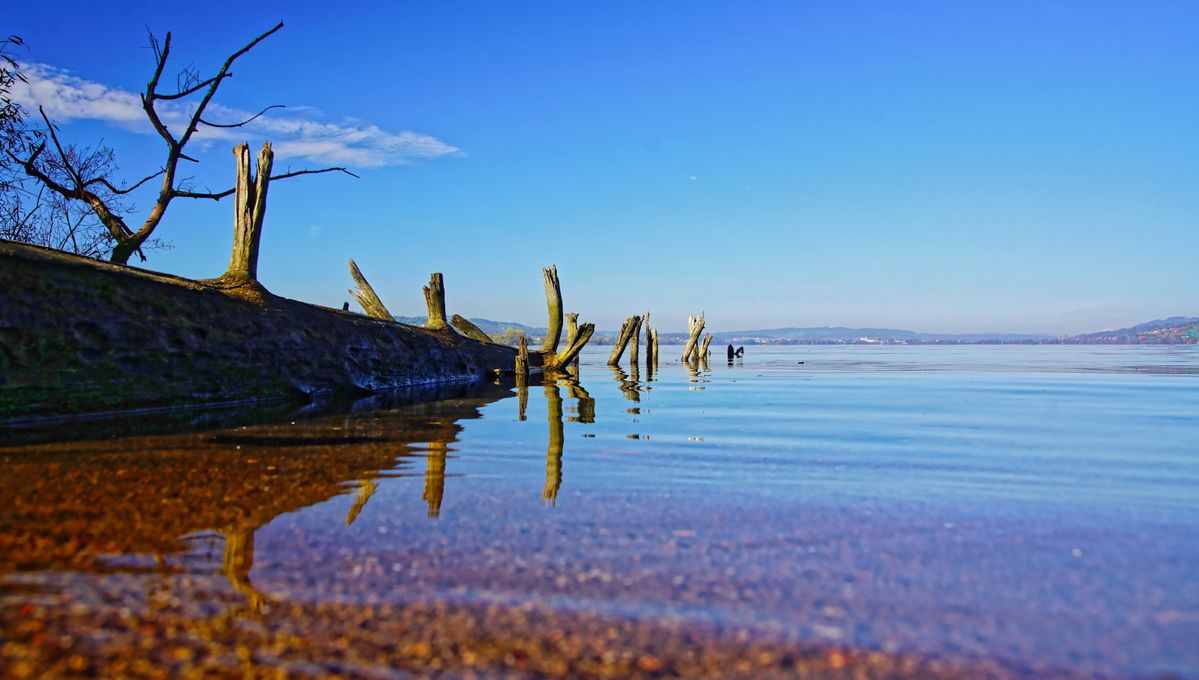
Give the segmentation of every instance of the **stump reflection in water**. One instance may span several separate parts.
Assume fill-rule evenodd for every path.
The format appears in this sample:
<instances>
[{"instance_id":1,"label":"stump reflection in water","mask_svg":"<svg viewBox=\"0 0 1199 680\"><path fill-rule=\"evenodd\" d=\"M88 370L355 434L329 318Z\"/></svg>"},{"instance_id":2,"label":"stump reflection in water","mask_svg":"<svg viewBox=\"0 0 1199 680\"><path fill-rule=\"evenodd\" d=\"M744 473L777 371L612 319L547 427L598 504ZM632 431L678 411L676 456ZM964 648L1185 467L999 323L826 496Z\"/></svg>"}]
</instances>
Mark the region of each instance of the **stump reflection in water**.
<instances>
[{"instance_id":1,"label":"stump reflection in water","mask_svg":"<svg viewBox=\"0 0 1199 680\"><path fill-rule=\"evenodd\" d=\"M353 405L347 414L303 420L303 413L290 413L294 420L178 434L149 434L80 441L46 441L0 446L0 461L7 473L0 480L0 494L8 503L0 527L0 585L18 573L42 570L118 573L133 569L175 573L198 545L220 537L223 545L219 571L254 610L265 601L251 583L255 531L277 517L352 491L357 495L344 521L350 526L364 512L382 477L404 475L420 448L427 449L424 497L430 517L438 516L444 493L446 455L461 428L459 420L479 417L481 406L512 395L509 386L485 383L414 391L367 399Z\"/></svg>"}]
</instances>

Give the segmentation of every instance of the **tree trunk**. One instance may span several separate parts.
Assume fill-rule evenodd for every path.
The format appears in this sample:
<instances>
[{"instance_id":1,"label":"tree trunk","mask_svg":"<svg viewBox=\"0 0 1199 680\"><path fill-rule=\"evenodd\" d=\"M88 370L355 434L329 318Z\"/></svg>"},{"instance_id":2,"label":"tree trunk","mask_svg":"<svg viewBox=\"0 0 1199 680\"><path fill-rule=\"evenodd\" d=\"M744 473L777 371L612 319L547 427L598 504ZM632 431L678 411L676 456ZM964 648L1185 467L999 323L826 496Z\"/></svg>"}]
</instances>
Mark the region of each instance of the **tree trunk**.
<instances>
[{"instance_id":1,"label":"tree trunk","mask_svg":"<svg viewBox=\"0 0 1199 680\"><path fill-rule=\"evenodd\" d=\"M227 285L240 285L257 281L257 268L261 233L265 212L267 194L273 160L273 153L270 142L264 142L258 157L258 172L255 177L248 145L243 143L234 148L237 168L234 203L235 215L235 230L230 261L227 271L217 280Z\"/></svg>"},{"instance_id":2,"label":"tree trunk","mask_svg":"<svg viewBox=\"0 0 1199 680\"><path fill-rule=\"evenodd\" d=\"M563 314L563 307L559 281L556 266L543 268L543 275L547 302L548 320L547 333L541 348L542 353L547 355L556 353L561 337Z\"/></svg>"},{"instance_id":3,"label":"tree trunk","mask_svg":"<svg viewBox=\"0 0 1199 680\"><path fill-rule=\"evenodd\" d=\"M630 362L632 370L636 371L639 361L639 350L642 324L648 320L648 312L644 316L638 319L632 334L630 341Z\"/></svg>"},{"instance_id":4,"label":"tree trunk","mask_svg":"<svg viewBox=\"0 0 1199 680\"><path fill-rule=\"evenodd\" d=\"M653 369L657 370L658 366L659 352L659 343L658 330L654 328L651 332L652 338L652 348L651 352Z\"/></svg>"},{"instance_id":5,"label":"tree trunk","mask_svg":"<svg viewBox=\"0 0 1199 680\"><path fill-rule=\"evenodd\" d=\"M710 334L705 336L702 342L699 352L699 357L706 359L709 354L709 348L711 343L714 337Z\"/></svg>"},{"instance_id":6,"label":"tree trunk","mask_svg":"<svg viewBox=\"0 0 1199 680\"><path fill-rule=\"evenodd\" d=\"M561 352L553 355L552 359L547 356L546 368L555 369L559 369L566 366L577 359L578 355L593 335L595 328L593 323L588 322L579 327L578 331L573 341Z\"/></svg>"},{"instance_id":7,"label":"tree trunk","mask_svg":"<svg viewBox=\"0 0 1199 680\"><path fill-rule=\"evenodd\" d=\"M633 316L626 319L623 323L614 347L610 355L608 362L609 366L617 366L623 353L633 334L634 328L639 326L640 322L640 316Z\"/></svg>"},{"instance_id":8,"label":"tree trunk","mask_svg":"<svg viewBox=\"0 0 1199 680\"><path fill-rule=\"evenodd\" d=\"M577 325L578 313L565 314L568 326L565 350L558 352L558 347L562 338L563 316L563 305L556 265L543 268L548 316L547 334L540 350L543 368L550 370L562 369L577 358L579 353L594 333L594 324Z\"/></svg>"},{"instance_id":9,"label":"tree trunk","mask_svg":"<svg viewBox=\"0 0 1199 680\"><path fill-rule=\"evenodd\" d=\"M451 319L452 326L465 336L483 343L493 343L492 338L467 319L455 313Z\"/></svg>"},{"instance_id":10,"label":"tree trunk","mask_svg":"<svg viewBox=\"0 0 1199 680\"><path fill-rule=\"evenodd\" d=\"M682 361L686 362L690 360L692 355L696 351L699 338L704 329L705 321L704 315L701 311L701 315L697 317L692 316L688 318L689 332L689 337L685 345L682 357Z\"/></svg>"},{"instance_id":11,"label":"tree trunk","mask_svg":"<svg viewBox=\"0 0 1199 680\"><path fill-rule=\"evenodd\" d=\"M237 160L237 172L235 188L235 231L231 258L227 273L229 277L256 281L261 231L263 224L270 173L273 163L273 152L269 142L264 142L258 158L258 174L254 176L248 144L242 144L235 147L234 154Z\"/></svg>"},{"instance_id":12,"label":"tree trunk","mask_svg":"<svg viewBox=\"0 0 1199 680\"><path fill-rule=\"evenodd\" d=\"M565 344L566 346L570 346L574 341L578 334L578 313L568 313L566 316L566 324L567 332Z\"/></svg>"},{"instance_id":13,"label":"tree trunk","mask_svg":"<svg viewBox=\"0 0 1199 680\"><path fill-rule=\"evenodd\" d=\"M363 309L367 316L372 318L390 321L394 321L394 318L381 301L354 261L351 258L348 262L351 275L358 289L347 291L353 297Z\"/></svg>"},{"instance_id":14,"label":"tree trunk","mask_svg":"<svg viewBox=\"0 0 1199 680\"><path fill-rule=\"evenodd\" d=\"M441 273L431 273L429 284L423 287L428 313L428 321L425 325L426 328L440 330L449 328L446 318L446 310L443 277Z\"/></svg>"},{"instance_id":15,"label":"tree trunk","mask_svg":"<svg viewBox=\"0 0 1199 680\"><path fill-rule=\"evenodd\" d=\"M528 368L528 357L527 340L526 336L521 335L519 341L515 362L515 374L519 384L527 379L529 371Z\"/></svg>"},{"instance_id":16,"label":"tree trunk","mask_svg":"<svg viewBox=\"0 0 1199 680\"><path fill-rule=\"evenodd\" d=\"M650 328L648 318L648 312L645 324L646 331L645 335L646 341L645 340L646 365L648 369L652 370L655 359L654 339L657 334Z\"/></svg>"}]
</instances>

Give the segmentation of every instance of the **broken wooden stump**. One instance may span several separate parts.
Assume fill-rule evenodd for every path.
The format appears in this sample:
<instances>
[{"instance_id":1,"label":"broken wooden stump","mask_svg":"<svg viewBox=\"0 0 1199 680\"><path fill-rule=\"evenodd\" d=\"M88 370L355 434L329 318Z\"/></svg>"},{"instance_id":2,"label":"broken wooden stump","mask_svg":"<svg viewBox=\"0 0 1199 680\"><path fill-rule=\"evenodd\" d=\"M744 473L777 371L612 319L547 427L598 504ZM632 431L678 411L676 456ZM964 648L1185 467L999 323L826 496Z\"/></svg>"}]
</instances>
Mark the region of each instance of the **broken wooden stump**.
<instances>
[{"instance_id":1,"label":"broken wooden stump","mask_svg":"<svg viewBox=\"0 0 1199 680\"><path fill-rule=\"evenodd\" d=\"M566 313L566 321L567 333L565 343L568 347L573 343L578 334L579 329L578 324L578 313Z\"/></svg>"},{"instance_id":2,"label":"broken wooden stump","mask_svg":"<svg viewBox=\"0 0 1199 680\"><path fill-rule=\"evenodd\" d=\"M621 328L615 344L608 361L608 365L613 366L618 366L621 357L633 335L635 328L639 328L641 320L639 316L631 316L624 321Z\"/></svg>"},{"instance_id":3,"label":"broken wooden stump","mask_svg":"<svg viewBox=\"0 0 1199 680\"><path fill-rule=\"evenodd\" d=\"M641 328L643 324L648 322L649 315L648 311L643 317L639 318L630 340L630 363L634 372L637 369L639 360L639 348L640 344Z\"/></svg>"},{"instance_id":4,"label":"broken wooden stump","mask_svg":"<svg viewBox=\"0 0 1199 680\"><path fill-rule=\"evenodd\" d=\"M429 284L422 287L428 312L428 320L424 327L431 329L440 330L449 328L446 318L445 293L442 273L431 273Z\"/></svg>"},{"instance_id":5,"label":"broken wooden stump","mask_svg":"<svg viewBox=\"0 0 1199 680\"><path fill-rule=\"evenodd\" d=\"M652 355L652 358L646 358L652 365L652 369L656 370L658 366L659 352L659 342L658 331L657 329L653 329L650 334L651 337L647 340L651 345L649 353Z\"/></svg>"},{"instance_id":6,"label":"broken wooden stump","mask_svg":"<svg viewBox=\"0 0 1199 680\"><path fill-rule=\"evenodd\" d=\"M547 302L548 321L546 337L540 350L541 365L545 371L558 371L577 360L578 355L594 333L594 324L586 323L581 326L577 325L578 313L573 313L566 315L568 326L566 348L559 353L558 348L561 338L563 322L563 307L558 274L555 266L542 268Z\"/></svg>"},{"instance_id":7,"label":"broken wooden stump","mask_svg":"<svg viewBox=\"0 0 1199 680\"><path fill-rule=\"evenodd\" d=\"M451 319L451 325L463 335L469 338L485 343L494 343L491 337L467 319L455 313Z\"/></svg>"},{"instance_id":8,"label":"broken wooden stump","mask_svg":"<svg viewBox=\"0 0 1199 680\"><path fill-rule=\"evenodd\" d=\"M526 380L529 373L527 337L522 334L519 339L518 349L515 360L515 374L518 385Z\"/></svg>"},{"instance_id":9,"label":"broken wooden stump","mask_svg":"<svg viewBox=\"0 0 1199 680\"><path fill-rule=\"evenodd\" d=\"M394 317L390 313L359 269L354 260L350 259L348 263L351 276L356 283L357 289L347 291L363 309L366 315L372 318L390 321L394 321Z\"/></svg>"},{"instance_id":10,"label":"broken wooden stump","mask_svg":"<svg viewBox=\"0 0 1199 680\"><path fill-rule=\"evenodd\" d=\"M689 361L696 352L700 336L704 329L705 321L703 312L698 317L692 316L688 317L689 336L686 342L682 356L682 360L685 362Z\"/></svg>"},{"instance_id":11,"label":"broken wooden stump","mask_svg":"<svg viewBox=\"0 0 1199 680\"><path fill-rule=\"evenodd\" d=\"M542 269L546 295L548 318L547 333L540 350L544 354L551 354L555 353L561 338L563 315L562 299L557 271L555 264Z\"/></svg>"},{"instance_id":12,"label":"broken wooden stump","mask_svg":"<svg viewBox=\"0 0 1199 680\"><path fill-rule=\"evenodd\" d=\"M595 328L593 323L588 322L583 324L578 330L574 339L562 352L553 355L552 360L548 357L544 367L551 369L559 369L564 367L577 360L578 355L593 335Z\"/></svg>"},{"instance_id":13,"label":"broken wooden stump","mask_svg":"<svg viewBox=\"0 0 1199 680\"><path fill-rule=\"evenodd\" d=\"M265 215L266 200L273 160L273 153L270 142L264 142L258 157L258 173L254 175L248 143L236 145L233 150L236 160L236 177L234 194L235 228L230 261L227 271L214 282L219 285L226 286L259 285L257 279L257 268L262 227Z\"/></svg>"},{"instance_id":14,"label":"broken wooden stump","mask_svg":"<svg viewBox=\"0 0 1199 680\"><path fill-rule=\"evenodd\" d=\"M713 338L712 334L707 334L704 338L700 347L699 354L700 357L706 359L709 354L709 348Z\"/></svg>"}]
</instances>

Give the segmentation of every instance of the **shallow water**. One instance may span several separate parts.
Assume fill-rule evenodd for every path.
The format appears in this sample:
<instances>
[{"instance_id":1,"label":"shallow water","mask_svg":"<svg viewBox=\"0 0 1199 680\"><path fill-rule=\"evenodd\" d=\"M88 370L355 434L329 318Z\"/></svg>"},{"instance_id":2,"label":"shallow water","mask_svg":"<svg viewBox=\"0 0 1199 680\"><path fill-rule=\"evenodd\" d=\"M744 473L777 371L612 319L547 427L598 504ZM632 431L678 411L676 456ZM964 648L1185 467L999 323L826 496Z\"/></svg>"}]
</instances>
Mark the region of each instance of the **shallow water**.
<instances>
[{"instance_id":1,"label":"shallow water","mask_svg":"<svg viewBox=\"0 0 1199 680\"><path fill-rule=\"evenodd\" d=\"M52 434L9 429L0 454L0 622L10 643L0 657L14 669L133 671L118 649L142 636L160 641L152 663L178 670L193 663L384 676L392 663L423 673L422 655L367 640L365 619L489 608L525 640L556 619L699 632L683 641L612 640L612 648L636 651L626 667L592 650L609 668L653 672L654 663L704 640L767 641L784 649L841 648L961 662L964 673L1149 675L1166 672L1199 678L1199 348L1155 347L752 347L730 365L720 350L705 371L667 361L635 376L604 366L608 347L586 351L578 380L520 390L486 384L368 400L349 409L229 415L232 426L210 413L162 421L58 424ZM338 640L354 653L281 646L281 629ZM497 641L497 667L546 673L587 671L579 666L527 666ZM459 647L435 668L473 668ZM263 644L242 656L237 635Z\"/></svg>"}]
</instances>

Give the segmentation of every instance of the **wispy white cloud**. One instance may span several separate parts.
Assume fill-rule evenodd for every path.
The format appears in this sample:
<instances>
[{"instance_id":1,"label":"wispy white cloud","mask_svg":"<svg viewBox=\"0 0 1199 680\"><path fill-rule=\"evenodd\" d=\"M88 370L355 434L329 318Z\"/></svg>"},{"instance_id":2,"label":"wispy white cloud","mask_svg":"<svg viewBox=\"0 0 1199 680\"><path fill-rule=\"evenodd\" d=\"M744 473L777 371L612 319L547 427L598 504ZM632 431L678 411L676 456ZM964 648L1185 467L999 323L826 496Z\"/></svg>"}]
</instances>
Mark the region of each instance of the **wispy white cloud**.
<instances>
[{"instance_id":1,"label":"wispy white cloud","mask_svg":"<svg viewBox=\"0 0 1199 680\"><path fill-rule=\"evenodd\" d=\"M391 132L356 119L333 123L313 119L320 113L316 108L303 106L285 110L273 110L241 128L233 129L201 127L194 139L202 146L220 141L238 142L253 134L271 140L279 158L286 160L305 158L320 163L362 168L402 164L414 159L439 157L459 153L459 149L432 136L412 131ZM30 110L42 105L51 121L58 122L86 119L102 121L130 131L153 135L153 130L142 108L139 94L78 77L62 69L43 64L22 64L22 70L29 82L15 84L12 95L16 102ZM156 109L169 130L182 131L190 118L194 103L160 101ZM233 123L250 118L254 113L213 103L206 110L205 119L217 123Z\"/></svg>"}]
</instances>

